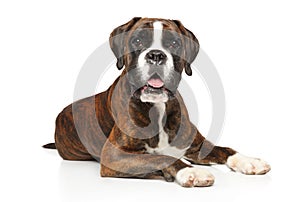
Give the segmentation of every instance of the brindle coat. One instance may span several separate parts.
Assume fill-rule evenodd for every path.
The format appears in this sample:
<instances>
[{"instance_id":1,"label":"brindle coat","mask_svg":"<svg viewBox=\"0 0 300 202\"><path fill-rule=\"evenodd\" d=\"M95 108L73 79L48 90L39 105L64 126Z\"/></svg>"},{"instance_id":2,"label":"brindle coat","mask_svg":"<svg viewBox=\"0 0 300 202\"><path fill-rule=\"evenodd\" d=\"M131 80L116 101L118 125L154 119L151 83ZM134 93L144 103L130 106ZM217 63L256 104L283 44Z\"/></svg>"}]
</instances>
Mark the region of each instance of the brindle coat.
<instances>
[{"instance_id":1,"label":"brindle coat","mask_svg":"<svg viewBox=\"0 0 300 202\"><path fill-rule=\"evenodd\" d=\"M51 144L45 145L46 148L56 147L61 157L66 160L98 160L101 164L101 176L106 177L164 178L168 181L173 181L176 174L180 169L191 166L171 156L147 153L145 146L146 144L153 148L157 146L159 139L159 134L149 137L147 130L152 130L156 131L158 127L157 122L158 110L151 110L154 104L150 103L145 103L133 96L127 80L125 78L130 66L129 62L132 56L121 51L115 46L125 45L126 40L113 41L112 37L134 29L140 25L144 19L135 18L127 23L115 29L111 35L111 47L117 58L117 66L120 70L124 65L125 67L122 73L109 88L108 90L94 96L80 100L66 107L58 116L56 120L55 141L55 145ZM164 130L169 136L169 144L180 149L188 148L185 154L186 159L195 164L208 164L215 163L222 164L226 163L228 157L236 153L233 149L224 147L215 146L204 138L189 119L188 112L180 95L177 91L174 97L166 103L166 109L163 120L164 126ZM194 59L198 53L199 45L197 40L192 33L185 28L179 21L170 21L165 21L166 29L174 29L197 43L191 44L187 41L185 44L185 60L179 61L183 64L179 66L178 72L184 71L189 75L193 74L189 65ZM147 128L142 130L139 128Z\"/></svg>"}]
</instances>

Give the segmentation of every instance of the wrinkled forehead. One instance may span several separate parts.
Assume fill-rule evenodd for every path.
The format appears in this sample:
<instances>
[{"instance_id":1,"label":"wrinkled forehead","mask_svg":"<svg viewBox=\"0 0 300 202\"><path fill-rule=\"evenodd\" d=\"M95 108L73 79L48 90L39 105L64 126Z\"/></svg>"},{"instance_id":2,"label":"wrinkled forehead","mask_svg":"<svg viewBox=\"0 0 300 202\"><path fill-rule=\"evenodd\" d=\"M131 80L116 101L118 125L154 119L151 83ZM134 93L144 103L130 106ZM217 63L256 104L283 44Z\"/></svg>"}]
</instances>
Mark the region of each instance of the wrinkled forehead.
<instances>
[{"instance_id":1,"label":"wrinkled forehead","mask_svg":"<svg viewBox=\"0 0 300 202\"><path fill-rule=\"evenodd\" d=\"M168 30L177 31L179 32L180 31L176 24L171 20L162 19L150 18L146 18L139 20L133 27L134 31L135 30L139 28L152 28L153 30L154 24L159 24L163 25L163 28Z\"/></svg>"},{"instance_id":2,"label":"wrinkled forehead","mask_svg":"<svg viewBox=\"0 0 300 202\"><path fill-rule=\"evenodd\" d=\"M150 18L145 18L140 20L134 25L129 33L129 36L136 35L134 34L144 33L148 35L149 37L152 36L152 38L158 38L153 36L161 34L165 35L168 35L173 34L171 35L176 35L180 36L181 34L181 32L177 25L171 20L160 19Z\"/></svg>"}]
</instances>

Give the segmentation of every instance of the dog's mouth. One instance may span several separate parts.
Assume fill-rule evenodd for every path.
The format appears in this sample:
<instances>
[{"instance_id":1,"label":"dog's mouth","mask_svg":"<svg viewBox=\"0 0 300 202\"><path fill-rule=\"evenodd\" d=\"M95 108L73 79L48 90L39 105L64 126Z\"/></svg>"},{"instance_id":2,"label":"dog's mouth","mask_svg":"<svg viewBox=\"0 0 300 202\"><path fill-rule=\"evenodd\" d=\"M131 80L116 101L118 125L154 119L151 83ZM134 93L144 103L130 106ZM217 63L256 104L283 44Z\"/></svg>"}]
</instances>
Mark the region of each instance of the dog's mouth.
<instances>
[{"instance_id":1,"label":"dog's mouth","mask_svg":"<svg viewBox=\"0 0 300 202\"><path fill-rule=\"evenodd\" d=\"M172 96L172 92L168 89L165 86L165 84L158 74L154 74L154 75L150 77L146 84L137 90L138 91L140 95L140 99L144 102L165 102L169 99L168 98Z\"/></svg>"},{"instance_id":2,"label":"dog's mouth","mask_svg":"<svg viewBox=\"0 0 300 202\"><path fill-rule=\"evenodd\" d=\"M140 88L141 93L150 94L154 94L169 93L169 91L165 86L165 84L158 74L154 74L154 75L150 77L150 78L144 86Z\"/></svg>"}]
</instances>

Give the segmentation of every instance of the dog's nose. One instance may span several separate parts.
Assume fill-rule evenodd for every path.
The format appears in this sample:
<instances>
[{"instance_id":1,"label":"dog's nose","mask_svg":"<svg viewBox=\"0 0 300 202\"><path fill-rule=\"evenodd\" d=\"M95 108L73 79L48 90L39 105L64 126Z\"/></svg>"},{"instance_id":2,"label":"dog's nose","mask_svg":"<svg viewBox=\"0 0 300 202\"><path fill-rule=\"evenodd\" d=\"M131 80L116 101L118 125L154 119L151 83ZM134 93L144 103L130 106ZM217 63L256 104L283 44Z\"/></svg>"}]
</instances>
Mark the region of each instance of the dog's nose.
<instances>
[{"instance_id":1,"label":"dog's nose","mask_svg":"<svg viewBox=\"0 0 300 202\"><path fill-rule=\"evenodd\" d=\"M161 65L165 64L167 57L165 53L163 51L159 50L153 50L149 51L146 55L145 58L147 62L148 63L150 64Z\"/></svg>"}]
</instances>

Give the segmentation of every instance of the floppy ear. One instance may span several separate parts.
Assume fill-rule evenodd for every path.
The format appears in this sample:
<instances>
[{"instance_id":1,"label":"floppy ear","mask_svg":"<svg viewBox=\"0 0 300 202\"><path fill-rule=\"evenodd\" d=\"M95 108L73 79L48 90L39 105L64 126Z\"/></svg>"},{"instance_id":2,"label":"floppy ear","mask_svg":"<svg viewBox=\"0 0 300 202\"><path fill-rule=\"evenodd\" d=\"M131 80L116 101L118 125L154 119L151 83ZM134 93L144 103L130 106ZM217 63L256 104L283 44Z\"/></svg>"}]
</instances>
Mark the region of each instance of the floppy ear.
<instances>
[{"instance_id":1,"label":"floppy ear","mask_svg":"<svg viewBox=\"0 0 300 202\"><path fill-rule=\"evenodd\" d=\"M140 17L135 17L125 24L122 25L114 29L110 36L109 43L110 41L110 46L113 52L117 59L117 61L116 65L119 70L124 66L124 59L125 39L126 31L127 33L130 29L137 21L141 19Z\"/></svg>"},{"instance_id":2,"label":"floppy ear","mask_svg":"<svg viewBox=\"0 0 300 202\"><path fill-rule=\"evenodd\" d=\"M185 28L179 20L173 20L173 22L177 25L181 32L184 36L185 51L184 64L184 68L187 75L191 76L192 74L191 63L193 62L197 55L199 51L200 46L198 41L197 39L191 31Z\"/></svg>"}]
</instances>

